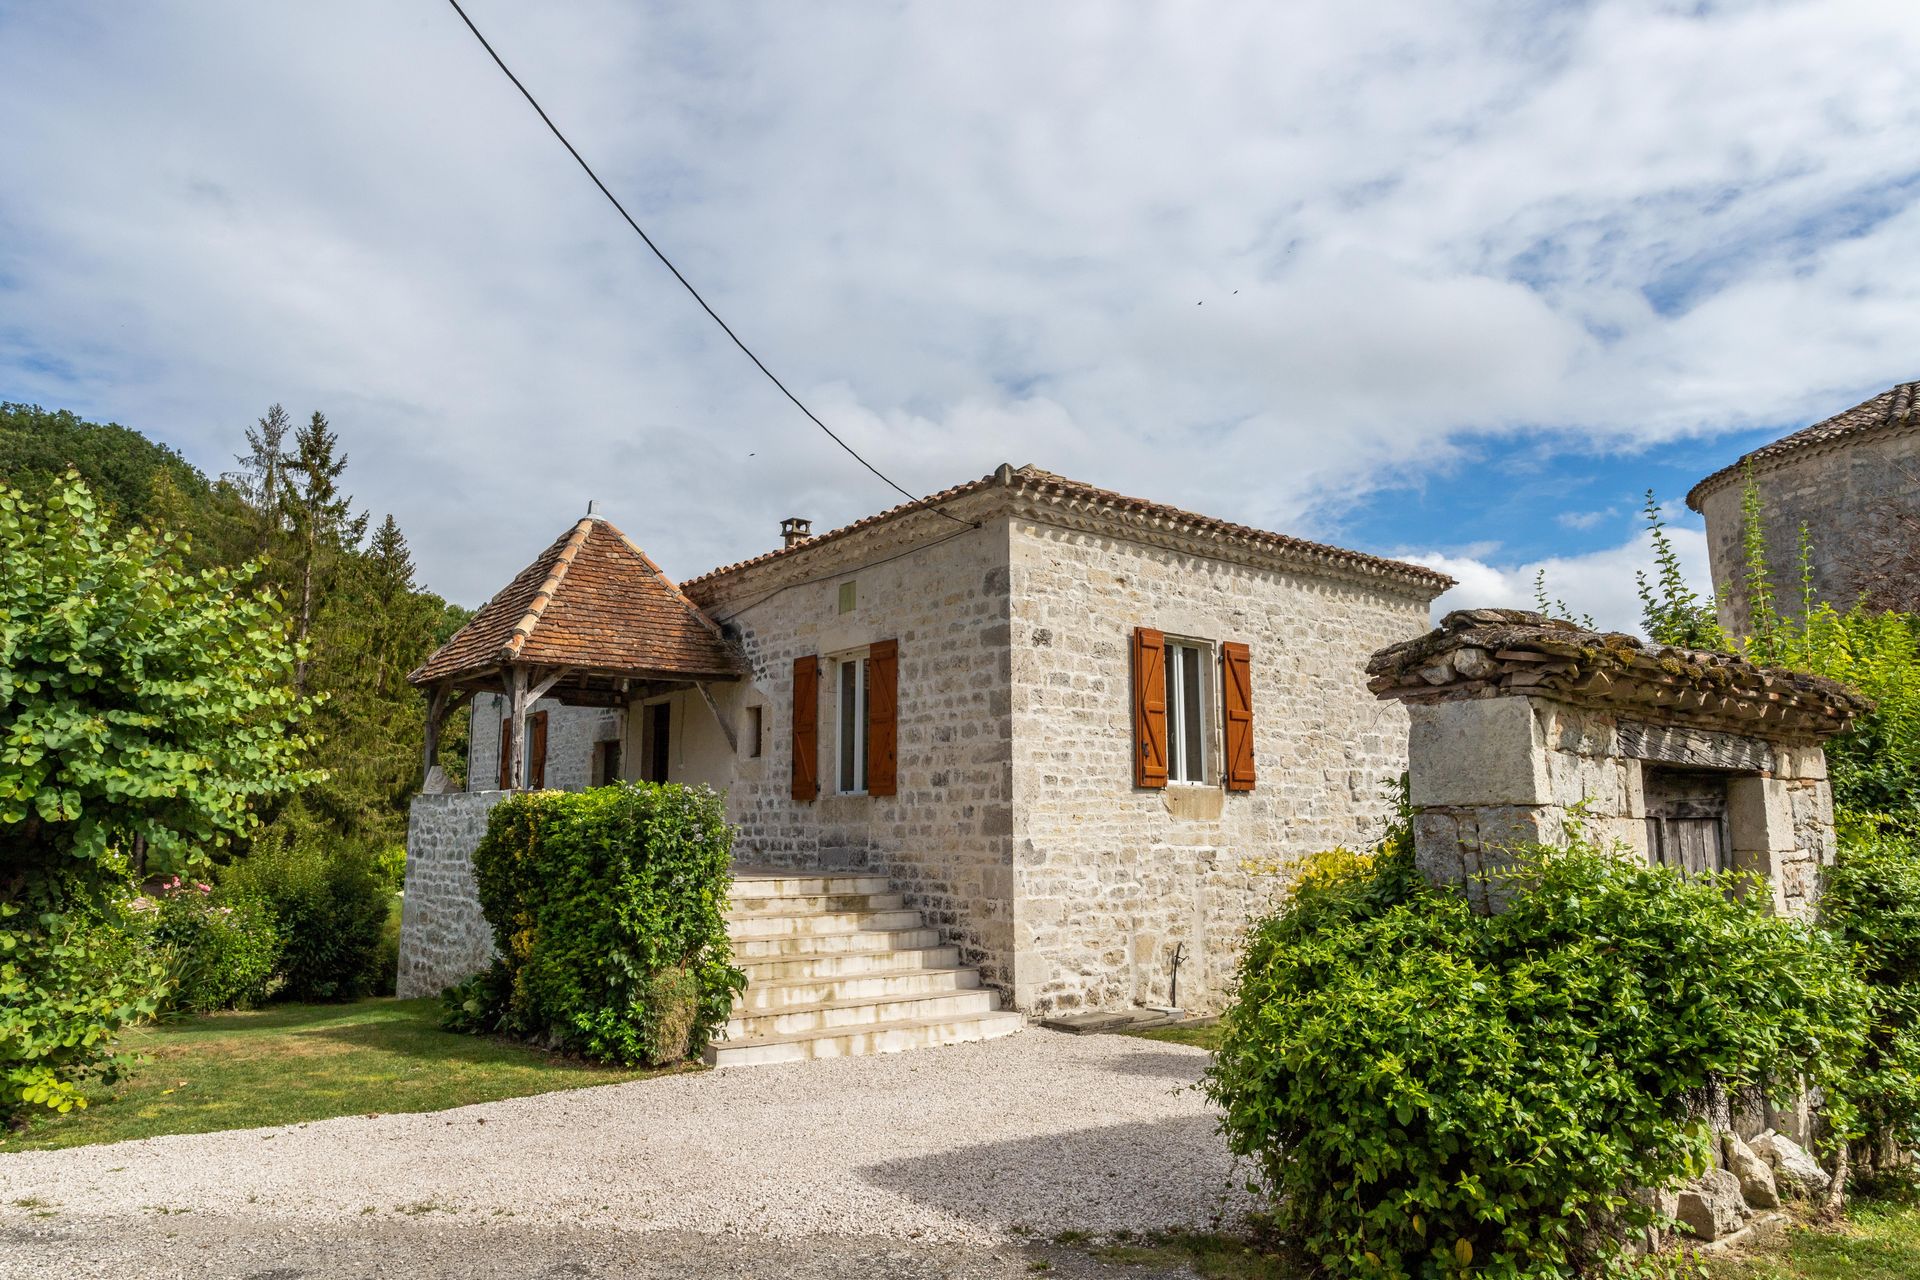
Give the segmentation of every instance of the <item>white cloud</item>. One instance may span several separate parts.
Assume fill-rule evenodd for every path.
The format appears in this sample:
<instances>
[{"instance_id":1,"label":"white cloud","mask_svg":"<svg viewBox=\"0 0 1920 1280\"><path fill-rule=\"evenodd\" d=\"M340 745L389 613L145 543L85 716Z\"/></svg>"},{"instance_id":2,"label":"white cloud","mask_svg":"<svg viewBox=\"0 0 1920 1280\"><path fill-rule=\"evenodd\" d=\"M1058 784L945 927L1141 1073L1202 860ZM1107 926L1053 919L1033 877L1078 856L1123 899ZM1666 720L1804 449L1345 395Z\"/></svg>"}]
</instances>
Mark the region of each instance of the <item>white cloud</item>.
<instances>
[{"instance_id":1,"label":"white cloud","mask_svg":"<svg viewBox=\"0 0 1920 1280\"><path fill-rule=\"evenodd\" d=\"M1310 534L1381 486L1445 476L1463 431L1567 441L1600 452L1710 429L1811 418L1915 371L1920 322L1906 283L1920 244L1913 138L1920 135L1920 10L1859 0L1707 6L1318 3L1113 7L475 5L475 17L644 224L775 369L874 461L919 492L1022 461L1249 522ZM617 220L447 11L366 3L311 8L29 8L0 14L0 392L139 425L217 471L267 402L327 410L348 441L359 501L399 515L431 584L469 602L495 588L593 497L673 572L684 575L770 546L781 514L837 523L893 500L760 380Z\"/></svg>"},{"instance_id":2,"label":"white cloud","mask_svg":"<svg viewBox=\"0 0 1920 1280\"><path fill-rule=\"evenodd\" d=\"M1443 571L1456 579L1457 585L1434 602L1433 615L1436 620L1454 609L1489 607L1534 609L1536 576L1544 573L1546 594L1551 601L1564 603L1576 618L1589 615L1603 629L1640 633L1641 609L1635 573L1656 574L1652 536L1645 532L1620 545L1576 556L1551 557L1524 563L1499 563L1471 555L1417 552L1403 558ZM1711 598L1712 586L1704 530L1670 525L1666 532L1678 556L1688 583L1702 598Z\"/></svg>"}]
</instances>

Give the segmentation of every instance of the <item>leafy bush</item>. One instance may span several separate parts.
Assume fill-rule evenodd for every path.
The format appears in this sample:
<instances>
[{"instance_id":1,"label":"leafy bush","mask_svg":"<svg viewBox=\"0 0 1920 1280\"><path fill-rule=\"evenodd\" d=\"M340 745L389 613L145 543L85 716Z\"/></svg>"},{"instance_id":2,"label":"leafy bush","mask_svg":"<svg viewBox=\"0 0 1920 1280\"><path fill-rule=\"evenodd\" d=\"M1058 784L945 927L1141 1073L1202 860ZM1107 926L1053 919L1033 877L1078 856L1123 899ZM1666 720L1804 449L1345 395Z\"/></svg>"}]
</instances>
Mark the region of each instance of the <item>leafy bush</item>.
<instances>
[{"instance_id":1,"label":"leafy bush","mask_svg":"<svg viewBox=\"0 0 1920 1280\"><path fill-rule=\"evenodd\" d=\"M140 530L116 533L88 487L70 471L29 497L0 483L0 866L0 1123L32 1105L64 1110L82 1104L86 1083L112 1075L112 1039L123 1025L155 1008L165 976L133 950L122 905L131 895L128 856L138 850L153 870L188 871L231 838L251 831L256 803L312 781L295 767L306 742L289 728L311 709L287 684L296 656L277 605L249 588L253 569L193 571L182 541Z\"/></svg>"},{"instance_id":2,"label":"leafy bush","mask_svg":"<svg viewBox=\"0 0 1920 1280\"><path fill-rule=\"evenodd\" d=\"M183 883L176 877L153 899L145 899L154 915L148 941L169 969L172 990L165 1007L199 1013L252 1006L265 998L281 944L272 911L266 903L252 896L215 892L206 882Z\"/></svg>"},{"instance_id":3,"label":"leafy bush","mask_svg":"<svg viewBox=\"0 0 1920 1280\"><path fill-rule=\"evenodd\" d=\"M96 1083L111 1084L122 1068L114 1053L114 1038L123 1027L155 1013L168 985L164 966L147 951L126 912L130 888L90 901L69 895L61 910L37 910L33 900L0 901L0 1124L14 1120L26 1109L44 1107L62 1113L87 1105L87 1088Z\"/></svg>"},{"instance_id":4,"label":"leafy bush","mask_svg":"<svg viewBox=\"0 0 1920 1280\"><path fill-rule=\"evenodd\" d=\"M396 993L399 962L400 938L402 922L402 905L400 895L391 892L388 898L388 910L381 929L375 955L373 994L390 996Z\"/></svg>"},{"instance_id":5,"label":"leafy bush","mask_svg":"<svg viewBox=\"0 0 1920 1280\"><path fill-rule=\"evenodd\" d=\"M1836 940L1766 912L1765 895L1729 895L1726 882L1691 879L1586 845L1520 850L1507 911L1478 916L1459 892L1431 887L1417 876L1404 840L1340 875L1332 868L1253 929L1208 1085L1234 1152L1255 1160L1282 1226L1298 1234L1331 1274L1343 1276L1557 1276L1620 1262L1625 1231L1655 1220L1633 1189L1672 1185L1707 1159L1706 1127L1693 1117L1719 1092L1805 1079L1828 1090L1842 1131L1851 1121L1836 1088L1860 1053L1864 994Z\"/></svg>"},{"instance_id":6,"label":"leafy bush","mask_svg":"<svg viewBox=\"0 0 1920 1280\"><path fill-rule=\"evenodd\" d=\"M306 1002L354 999L368 994L376 982L381 934L389 913L390 895L381 884L372 854L365 848L297 822L277 824L256 841L250 852L223 870L219 883L224 894L265 902L277 923L280 945L274 963L274 998Z\"/></svg>"},{"instance_id":7,"label":"leafy bush","mask_svg":"<svg viewBox=\"0 0 1920 1280\"><path fill-rule=\"evenodd\" d=\"M730 885L730 836L715 792L671 784L626 783L579 793L519 793L496 805L473 859L480 900L502 958L500 976L468 985L456 1022L505 1029L543 1044L619 1064L662 1063L701 1050L726 1019L745 976L732 965L723 914ZM486 996L500 1001L468 1009Z\"/></svg>"},{"instance_id":8,"label":"leafy bush","mask_svg":"<svg viewBox=\"0 0 1920 1280\"><path fill-rule=\"evenodd\" d=\"M1885 821L1863 820L1843 830L1838 864L1830 874L1822 909L1834 930L1855 948L1856 968L1871 991L1871 1024L1865 1056L1849 1089L1861 1108L1864 1127L1875 1140L1869 1151L1891 1143L1920 1144L1920 839L1893 831Z\"/></svg>"}]
</instances>

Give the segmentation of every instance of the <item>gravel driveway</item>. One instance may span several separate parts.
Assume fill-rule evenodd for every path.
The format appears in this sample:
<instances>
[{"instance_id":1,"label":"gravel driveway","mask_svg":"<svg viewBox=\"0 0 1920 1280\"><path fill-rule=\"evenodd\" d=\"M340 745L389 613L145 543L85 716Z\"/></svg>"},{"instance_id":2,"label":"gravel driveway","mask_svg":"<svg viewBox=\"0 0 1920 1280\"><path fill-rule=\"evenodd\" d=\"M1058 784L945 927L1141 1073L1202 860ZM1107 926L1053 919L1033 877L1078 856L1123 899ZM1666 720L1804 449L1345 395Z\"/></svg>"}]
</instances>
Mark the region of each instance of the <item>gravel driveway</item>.
<instances>
[{"instance_id":1,"label":"gravel driveway","mask_svg":"<svg viewBox=\"0 0 1920 1280\"><path fill-rule=\"evenodd\" d=\"M811 1239L824 1257L892 1242L900 1275L917 1274L911 1259L992 1262L1061 1232L1206 1226L1246 1211L1208 1106L1192 1088L1207 1060L1198 1049L1117 1036L1072 1037L1034 1029L1004 1039L896 1054L676 1076L413 1115L344 1118L302 1125L0 1156L0 1275L92 1275L80 1238L102 1244L120 1223L130 1236L200 1236L201 1264L173 1255L182 1275L361 1274L274 1266L271 1256L205 1265L224 1239L332 1240L341 1251L370 1247L368 1275L382 1270L382 1239L415 1241L402 1255L417 1260L437 1231L467 1250L438 1275L490 1275L490 1230L503 1258L531 1247L528 1264L551 1253L538 1240L653 1240L685 1261L690 1241L732 1244L731 1258L792 1255L791 1244ZM610 1261L608 1274L647 1274L641 1250ZM510 1274L602 1274L593 1262L551 1271L524 1265ZM101 1274L133 1274L96 1248ZM148 1275L172 1274L150 1250ZM762 1274L713 1265L715 1274Z\"/></svg>"}]
</instances>

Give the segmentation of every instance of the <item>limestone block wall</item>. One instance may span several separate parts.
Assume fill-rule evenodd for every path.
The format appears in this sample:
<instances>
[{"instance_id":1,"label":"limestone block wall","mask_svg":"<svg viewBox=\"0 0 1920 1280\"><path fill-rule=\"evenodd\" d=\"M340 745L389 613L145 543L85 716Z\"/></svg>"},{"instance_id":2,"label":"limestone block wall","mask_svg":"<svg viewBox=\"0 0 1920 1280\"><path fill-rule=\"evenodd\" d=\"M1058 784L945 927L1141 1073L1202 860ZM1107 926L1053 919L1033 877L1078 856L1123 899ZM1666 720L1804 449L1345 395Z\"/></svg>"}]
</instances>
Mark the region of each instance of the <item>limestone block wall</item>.
<instances>
[{"instance_id":1,"label":"limestone block wall","mask_svg":"<svg viewBox=\"0 0 1920 1280\"><path fill-rule=\"evenodd\" d=\"M487 967L494 955L492 932L481 914L470 856L485 832L489 810L509 793L500 790L417 795L412 802L409 819L397 990L401 998L434 995L448 986Z\"/></svg>"},{"instance_id":2,"label":"limestone block wall","mask_svg":"<svg viewBox=\"0 0 1920 1280\"><path fill-rule=\"evenodd\" d=\"M548 789L583 790L590 786L594 747L600 742L623 739L625 720L618 710L564 705L551 698L542 698L529 707L529 713L548 713L547 754L544 782ZM498 786L501 725L508 705L503 695L484 694L473 697L469 738L467 784L469 791L488 791ZM631 774L633 752L622 750L623 770Z\"/></svg>"},{"instance_id":3,"label":"limestone block wall","mask_svg":"<svg viewBox=\"0 0 1920 1280\"><path fill-rule=\"evenodd\" d=\"M1817 903L1820 869L1835 860L1832 804L1823 751L1817 746L1784 744L1735 733L1647 723L1542 697L1504 696L1412 704L1409 735L1416 855L1423 871L1435 880L1468 884L1483 892L1485 875L1509 864L1508 849L1524 843L1560 844L1577 821L1592 838L1649 856L1647 782L1649 770L1685 770L1725 779L1732 868L1754 872L1767 880L1777 912L1809 916ZM1486 898L1497 907L1497 889Z\"/></svg>"},{"instance_id":4,"label":"limestone block wall","mask_svg":"<svg viewBox=\"0 0 1920 1280\"><path fill-rule=\"evenodd\" d=\"M1286 865L1313 851L1371 840L1391 806L1387 788L1406 769L1406 714L1397 704L1377 702L1366 688L1365 663L1376 649L1420 634L1428 626L1428 595L1417 589L1259 568L1022 518L1010 529L1015 1002L1034 1014L1168 1002L1174 946L1183 945L1178 1002L1187 1009L1214 1010L1224 1002L1246 923L1287 880ZM1257 787L1250 793L1226 793L1218 783L1218 731L1212 726L1210 785L1134 788L1130 636L1140 625L1211 643L1238 641L1250 645ZM1217 720L1218 668L1210 702Z\"/></svg>"},{"instance_id":5,"label":"limestone block wall","mask_svg":"<svg viewBox=\"0 0 1920 1280\"><path fill-rule=\"evenodd\" d=\"M734 631L752 666L752 680L714 692L740 739L727 797L728 817L737 829L736 863L776 866L871 867L885 874L991 984L1009 991L1012 978L1013 916L1009 845L1012 827L1007 524L1001 517L971 531L930 515L891 523L868 536L834 540L713 583L690 583L689 595ZM834 764L838 735L831 659L886 638L898 641L898 791L891 797L835 794ZM790 797L793 661L811 653L824 659L817 715L821 796L799 804ZM761 708L760 755L752 755L747 710ZM853 582L854 608L840 611L841 585ZM939 523L936 541L927 539L927 523Z\"/></svg>"},{"instance_id":6,"label":"limestone block wall","mask_svg":"<svg viewBox=\"0 0 1920 1280\"><path fill-rule=\"evenodd\" d=\"M1913 521L1920 520L1920 430L1910 429L1853 436L1825 448L1801 450L1762 464L1755 476L1765 509L1763 524L1769 560L1783 596L1797 598L1798 538L1801 524L1808 525L1815 590L1819 597L1845 609L1859 597L1862 576L1910 551ZM1750 623L1742 586L1744 570L1742 500L1745 477L1733 476L1700 495L1700 507L1705 517L1712 575L1723 624L1744 635ZM1920 608L1920 584L1913 584L1905 608Z\"/></svg>"}]
</instances>

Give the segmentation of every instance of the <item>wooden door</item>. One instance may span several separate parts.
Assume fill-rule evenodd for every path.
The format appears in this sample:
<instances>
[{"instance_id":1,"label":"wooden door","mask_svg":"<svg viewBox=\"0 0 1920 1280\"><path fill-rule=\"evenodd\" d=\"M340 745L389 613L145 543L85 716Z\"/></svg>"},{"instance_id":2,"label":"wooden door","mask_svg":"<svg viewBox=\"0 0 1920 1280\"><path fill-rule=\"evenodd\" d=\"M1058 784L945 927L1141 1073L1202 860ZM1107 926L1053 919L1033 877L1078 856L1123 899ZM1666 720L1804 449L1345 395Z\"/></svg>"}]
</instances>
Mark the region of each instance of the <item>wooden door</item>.
<instances>
[{"instance_id":1,"label":"wooden door","mask_svg":"<svg viewBox=\"0 0 1920 1280\"><path fill-rule=\"evenodd\" d=\"M1728 870L1732 865L1727 809L1727 791L1725 775L1679 771L1649 770L1646 778L1647 816L1650 860L1656 864L1674 867L1689 875Z\"/></svg>"}]
</instances>

